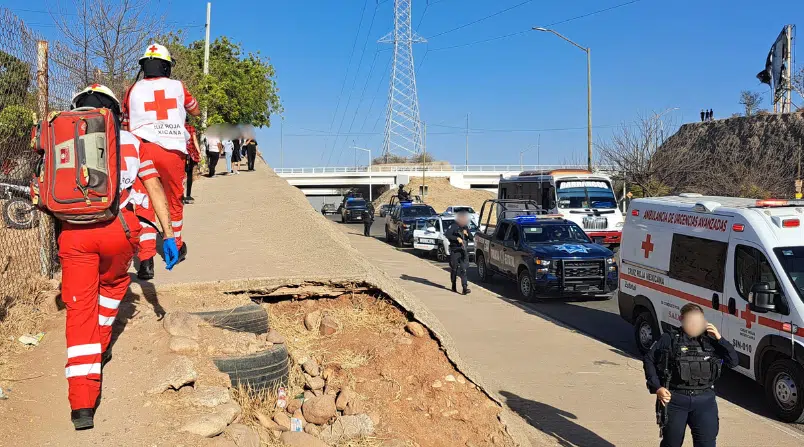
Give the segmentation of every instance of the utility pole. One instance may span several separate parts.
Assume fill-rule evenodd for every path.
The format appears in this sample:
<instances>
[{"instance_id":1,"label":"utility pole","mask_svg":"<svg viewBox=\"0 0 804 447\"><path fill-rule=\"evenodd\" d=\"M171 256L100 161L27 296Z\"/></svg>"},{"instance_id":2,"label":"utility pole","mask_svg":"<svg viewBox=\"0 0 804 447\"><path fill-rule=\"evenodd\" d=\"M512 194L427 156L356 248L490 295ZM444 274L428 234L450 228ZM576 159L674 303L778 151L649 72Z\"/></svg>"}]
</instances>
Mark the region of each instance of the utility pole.
<instances>
[{"instance_id":1,"label":"utility pole","mask_svg":"<svg viewBox=\"0 0 804 447\"><path fill-rule=\"evenodd\" d=\"M353 145L352 148L355 149L355 154L357 157L357 150L366 151L368 155L369 160L367 169L369 173L369 202L373 202L372 188L373 190L372 183L372 161L371 150L369 149L358 147L355 145ZM354 144L354 139L352 143Z\"/></svg>"},{"instance_id":2,"label":"utility pole","mask_svg":"<svg viewBox=\"0 0 804 447\"><path fill-rule=\"evenodd\" d=\"M469 152L469 123L470 115L471 114L467 113L466 120L466 146L465 159L466 171L468 172L468 164Z\"/></svg>"},{"instance_id":3,"label":"utility pole","mask_svg":"<svg viewBox=\"0 0 804 447\"><path fill-rule=\"evenodd\" d=\"M283 139L283 126L284 120L283 118L280 122L280 166L283 170L284 168L284 158Z\"/></svg>"},{"instance_id":4,"label":"utility pole","mask_svg":"<svg viewBox=\"0 0 804 447\"><path fill-rule=\"evenodd\" d=\"M211 2L207 2L206 24L205 27L205 47L204 51L203 72L205 76L209 74L209 56L210 34L211 10ZM206 129L207 121L207 110L206 105L202 113L202 128Z\"/></svg>"},{"instance_id":5,"label":"utility pole","mask_svg":"<svg viewBox=\"0 0 804 447\"><path fill-rule=\"evenodd\" d=\"M426 142L427 130L426 123L422 123L423 129L423 137L422 146L423 150L422 157L422 181L421 194L423 198L425 195L425 175L426 169L427 151Z\"/></svg>"},{"instance_id":6,"label":"utility pole","mask_svg":"<svg viewBox=\"0 0 804 447\"><path fill-rule=\"evenodd\" d=\"M786 97L787 113L792 112L792 81L794 73L792 63L792 35L794 25L786 25L787 29L787 51L786 58L787 62L786 65L788 68L788 84L786 90Z\"/></svg>"}]
</instances>

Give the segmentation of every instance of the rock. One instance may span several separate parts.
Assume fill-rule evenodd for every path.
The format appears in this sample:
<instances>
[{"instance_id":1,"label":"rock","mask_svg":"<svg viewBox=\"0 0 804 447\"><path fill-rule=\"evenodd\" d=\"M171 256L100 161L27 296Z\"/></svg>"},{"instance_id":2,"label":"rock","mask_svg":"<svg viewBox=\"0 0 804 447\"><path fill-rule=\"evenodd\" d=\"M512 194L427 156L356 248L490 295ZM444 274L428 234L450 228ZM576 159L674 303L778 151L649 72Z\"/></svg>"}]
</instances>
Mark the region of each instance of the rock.
<instances>
[{"instance_id":1,"label":"rock","mask_svg":"<svg viewBox=\"0 0 804 447\"><path fill-rule=\"evenodd\" d=\"M302 351L291 351L290 355L296 365L301 365L309 360L309 356L306 352Z\"/></svg>"},{"instance_id":2,"label":"rock","mask_svg":"<svg viewBox=\"0 0 804 447\"><path fill-rule=\"evenodd\" d=\"M320 375L320 368L318 362L314 359L308 359L303 365L302 363L302 368L305 372L311 376L316 377Z\"/></svg>"},{"instance_id":3,"label":"rock","mask_svg":"<svg viewBox=\"0 0 804 447\"><path fill-rule=\"evenodd\" d=\"M459 412L460 411L456 410L452 409L454 410L450 410L442 412L442 416L446 418L454 416L458 414Z\"/></svg>"},{"instance_id":4,"label":"rock","mask_svg":"<svg viewBox=\"0 0 804 447\"><path fill-rule=\"evenodd\" d=\"M317 390L312 390L312 392L315 397L319 397L324 395L324 393L322 389L315 389Z\"/></svg>"},{"instance_id":5,"label":"rock","mask_svg":"<svg viewBox=\"0 0 804 447\"><path fill-rule=\"evenodd\" d=\"M172 336L186 337L194 339L198 339L199 335L199 324L203 321L200 317L184 312L171 312L164 316L163 327Z\"/></svg>"},{"instance_id":6,"label":"rock","mask_svg":"<svg viewBox=\"0 0 804 447\"><path fill-rule=\"evenodd\" d=\"M258 433L250 428L242 424L232 424L225 430L228 437L232 439L237 447L261 447L260 437Z\"/></svg>"},{"instance_id":7,"label":"rock","mask_svg":"<svg viewBox=\"0 0 804 447\"><path fill-rule=\"evenodd\" d=\"M307 433L316 437L320 436L321 429L317 425L309 423L305 424L303 429L305 433Z\"/></svg>"},{"instance_id":8,"label":"rock","mask_svg":"<svg viewBox=\"0 0 804 447\"><path fill-rule=\"evenodd\" d=\"M307 329L311 331L319 327L321 320L321 312L317 310L306 315L304 319L304 324Z\"/></svg>"},{"instance_id":9,"label":"rock","mask_svg":"<svg viewBox=\"0 0 804 447\"><path fill-rule=\"evenodd\" d=\"M270 418L264 414L260 412L256 412L255 415L256 418L262 427L263 427L270 431L281 431L281 427L275 422Z\"/></svg>"},{"instance_id":10,"label":"rock","mask_svg":"<svg viewBox=\"0 0 804 447\"><path fill-rule=\"evenodd\" d=\"M288 413L292 414L294 413L302 407L303 400L301 399L292 399L288 401L288 403L286 409Z\"/></svg>"},{"instance_id":11,"label":"rock","mask_svg":"<svg viewBox=\"0 0 804 447\"><path fill-rule=\"evenodd\" d=\"M365 414L350 416L340 416L333 424L323 428L320 435L321 440L329 444L334 444L342 441L360 437L371 436L374 432L374 425L370 417Z\"/></svg>"},{"instance_id":12,"label":"rock","mask_svg":"<svg viewBox=\"0 0 804 447\"><path fill-rule=\"evenodd\" d=\"M173 352L180 354L194 354L198 351L199 347L198 342L190 338L186 337L181 337L173 336L170 340L169 345L169 349Z\"/></svg>"},{"instance_id":13,"label":"rock","mask_svg":"<svg viewBox=\"0 0 804 447\"><path fill-rule=\"evenodd\" d=\"M328 447L327 444L310 434L305 432L283 432L280 437L280 441L285 445L291 447Z\"/></svg>"},{"instance_id":14,"label":"rock","mask_svg":"<svg viewBox=\"0 0 804 447\"><path fill-rule=\"evenodd\" d=\"M319 377L313 377L309 375L305 375L305 383L307 387L315 392L317 390L322 390L325 385L325 380Z\"/></svg>"},{"instance_id":15,"label":"rock","mask_svg":"<svg viewBox=\"0 0 804 447\"><path fill-rule=\"evenodd\" d=\"M338 395L336 402L336 406L337 410L341 411L345 410L348 403L354 399L354 393L351 389L344 387Z\"/></svg>"},{"instance_id":16,"label":"rock","mask_svg":"<svg viewBox=\"0 0 804 447\"><path fill-rule=\"evenodd\" d=\"M411 322L407 323L406 328L413 336L418 337L423 337L427 335L427 331L425 327L421 324L417 322Z\"/></svg>"},{"instance_id":17,"label":"rock","mask_svg":"<svg viewBox=\"0 0 804 447\"><path fill-rule=\"evenodd\" d=\"M232 401L216 408L214 413L200 416L196 419L189 422L180 429L180 431L191 433L204 437L212 437L222 433L231 422L239 415L241 410L238 404Z\"/></svg>"},{"instance_id":18,"label":"rock","mask_svg":"<svg viewBox=\"0 0 804 447\"><path fill-rule=\"evenodd\" d=\"M334 397L330 395L322 395L305 401L303 404L302 409L305 420L311 423L320 425L328 423L330 419L336 416L337 410Z\"/></svg>"},{"instance_id":19,"label":"rock","mask_svg":"<svg viewBox=\"0 0 804 447\"><path fill-rule=\"evenodd\" d=\"M305 390L303 400L306 401L311 399L315 397L315 396L312 391L308 390Z\"/></svg>"},{"instance_id":20,"label":"rock","mask_svg":"<svg viewBox=\"0 0 804 447\"><path fill-rule=\"evenodd\" d=\"M198 386L192 395L188 396L187 400L194 406L208 407L212 408L229 402L231 399L228 388L217 386Z\"/></svg>"},{"instance_id":21,"label":"rock","mask_svg":"<svg viewBox=\"0 0 804 447\"><path fill-rule=\"evenodd\" d=\"M336 387L329 384L327 384L324 389L324 394L328 394L330 395L337 396L337 395L339 391Z\"/></svg>"},{"instance_id":22,"label":"rock","mask_svg":"<svg viewBox=\"0 0 804 447\"><path fill-rule=\"evenodd\" d=\"M148 391L151 394L159 394L169 389L173 389L177 390L185 385L194 383L198 376L191 361L187 357L181 356L175 359L155 374L156 380L154 381L155 385Z\"/></svg>"},{"instance_id":23,"label":"rock","mask_svg":"<svg viewBox=\"0 0 804 447\"><path fill-rule=\"evenodd\" d=\"M320 335L325 336L329 336L335 334L339 330L340 326L337 320L333 317L329 315L325 315L322 319L319 327L319 331Z\"/></svg>"},{"instance_id":24,"label":"rock","mask_svg":"<svg viewBox=\"0 0 804 447\"><path fill-rule=\"evenodd\" d=\"M285 337L277 331L271 328L265 335L265 341L275 344L285 344Z\"/></svg>"},{"instance_id":25,"label":"rock","mask_svg":"<svg viewBox=\"0 0 804 447\"><path fill-rule=\"evenodd\" d=\"M210 345L208 345L206 352L208 353L206 354L211 356L215 354L216 350L214 346Z\"/></svg>"},{"instance_id":26,"label":"rock","mask_svg":"<svg viewBox=\"0 0 804 447\"><path fill-rule=\"evenodd\" d=\"M461 375L458 375L456 379L458 383L462 385L466 383L466 379Z\"/></svg>"},{"instance_id":27,"label":"rock","mask_svg":"<svg viewBox=\"0 0 804 447\"><path fill-rule=\"evenodd\" d=\"M411 345L414 343L413 342L409 335L402 335L397 337L396 338L396 343L400 344L401 345Z\"/></svg>"},{"instance_id":28,"label":"rock","mask_svg":"<svg viewBox=\"0 0 804 447\"><path fill-rule=\"evenodd\" d=\"M200 444L204 447L238 447L235 442L222 436L217 436L211 439L210 438L207 442Z\"/></svg>"},{"instance_id":29,"label":"rock","mask_svg":"<svg viewBox=\"0 0 804 447\"><path fill-rule=\"evenodd\" d=\"M441 388L443 385L441 381L439 380L435 380L432 385L432 388Z\"/></svg>"},{"instance_id":30,"label":"rock","mask_svg":"<svg viewBox=\"0 0 804 447\"><path fill-rule=\"evenodd\" d=\"M334 376L334 369L328 367L326 368L325 368L321 374L321 376L324 380L328 380L332 377Z\"/></svg>"},{"instance_id":31,"label":"rock","mask_svg":"<svg viewBox=\"0 0 804 447\"><path fill-rule=\"evenodd\" d=\"M277 411L274 415L273 420L280 428L281 431L289 431L291 428L291 424L290 417L286 413L281 411Z\"/></svg>"},{"instance_id":32,"label":"rock","mask_svg":"<svg viewBox=\"0 0 804 447\"><path fill-rule=\"evenodd\" d=\"M375 426L375 427L380 424L380 420L381 420L379 412L375 411L372 411L368 413L368 414Z\"/></svg>"},{"instance_id":33,"label":"rock","mask_svg":"<svg viewBox=\"0 0 804 447\"><path fill-rule=\"evenodd\" d=\"M210 386L221 386L227 388L232 388L231 380L228 374L218 371L212 372L205 372L199 379L199 383Z\"/></svg>"},{"instance_id":34,"label":"rock","mask_svg":"<svg viewBox=\"0 0 804 447\"><path fill-rule=\"evenodd\" d=\"M303 427L307 422L303 415L302 409L298 409L293 413L292 417L301 421Z\"/></svg>"},{"instance_id":35,"label":"rock","mask_svg":"<svg viewBox=\"0 0 804 447\"><path fill-rule=\"evenodd\" d=\"M358 399L353 399L348 403L346 407L343 411L343 415L357 415L363 413L364 409L364 406L362 401Z\"/></svg>"},{"instance_id":36,"label":"rock","mask_svg":"<svg viewBox=\"0 0 804 447\"><path fill-rule=\"evenodd\" d=\"M456 382L456 377L450 374L445 377L445 381L448 382Z\"/></svg>"}]
</instances>

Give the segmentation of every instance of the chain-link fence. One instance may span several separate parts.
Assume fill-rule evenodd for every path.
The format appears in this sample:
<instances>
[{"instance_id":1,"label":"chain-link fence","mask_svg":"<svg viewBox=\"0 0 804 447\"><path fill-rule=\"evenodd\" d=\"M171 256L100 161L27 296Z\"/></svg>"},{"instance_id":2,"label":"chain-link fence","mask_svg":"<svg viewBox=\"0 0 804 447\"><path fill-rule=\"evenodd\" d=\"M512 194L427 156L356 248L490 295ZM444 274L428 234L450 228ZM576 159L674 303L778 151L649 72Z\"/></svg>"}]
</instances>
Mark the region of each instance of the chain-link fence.
<instances>
[{"instance_id":1,"label":"chain-link fence","mask_svg":"<svg viewBox=\"0 0 804 447\"><path fill-rule=\"evenodd\" d=\"M29 199L28 187L38 157L31 148L31 130L36 121L44 119L49 111L66 109L72 94L76 90L66 69L56 64L48 64L48 42L25 26L23 22L8 10L0 8L0 208L3 212L0 227L0 314L17 299L29 297L37 292L44 279L52 277L58 267L56 248L56 224L50 216L37 210Z\"/></svg>"}]
</instances>

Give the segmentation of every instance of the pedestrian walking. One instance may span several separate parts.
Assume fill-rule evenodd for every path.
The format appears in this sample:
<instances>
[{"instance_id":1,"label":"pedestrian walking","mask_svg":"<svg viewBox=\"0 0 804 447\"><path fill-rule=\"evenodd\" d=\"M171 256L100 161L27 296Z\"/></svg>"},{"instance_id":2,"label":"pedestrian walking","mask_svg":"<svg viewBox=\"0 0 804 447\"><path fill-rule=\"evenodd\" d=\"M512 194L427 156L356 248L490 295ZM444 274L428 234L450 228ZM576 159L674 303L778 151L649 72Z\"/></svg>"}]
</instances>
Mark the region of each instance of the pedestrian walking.
<instances>
[{"instance_id":1,"label":"pedestrian walking","mask_svg":"<svg viewBox=\"0 0 804 447\"><path fill-rule=\"evenodd\" d=\"M208 166L208 172L207 176L210 178L214 178L216 171L216 167L219 161L220 157L220 153L222 149L222 144L219 139L215 138L207 137L207 152L208 158L207 162Z\"/></svg>"},{"instance_id":2,"label":"pedestrian walking","mask_svg":"<svg viewBox=\"0 0 804 447\"><path fill-rule=\"evenodd\" d=\"M706 113L703 109L701 109L700 114L701 123L705 121Z\"/></svg>"},{"instance_id":3,"label":"pedestrian walking","mask_svg":"<svg viewBox=\"0 0 804 447\"><path fill-rule=\"evenodd\" d=\"M240 170L240 164L242 159L241 148L242 142L239 138L233 140L233 148L232 157L233 173L238 174Z\"/></svg>"},{"instance_id":4,"label":"pedestrian walking","mask_svg":"<svg viewBox=\"0 0 804 447\"><path fill-rule=\"evenodd\" d=\"M246 151L247 165L247 171L255 171L255 162L258 149L258 145L256 140L252 138L249 138L244 141L244 147Z\"/></svg>"},{"instance_id":5,"label":"pedestrian walking","mask_svg":"<svg viewBox=\"0 0 804 447\"><path fill-rule=\"evenodd\" d=\"M719 426L718 410L714 388L715 381L720 377L723 365L731 369L739 364L737 354L732 345L724 339L714 325L706 321L702 307L689 302L680 309L681 328L664 333L644 357L643 366L649 391L657 396L657 414L661 430L661 447L679 447L683 444L686 428L690 427L694 447L715 447Z\"/></svg>"},{"instance_id":6,"label":"pedestrian walking","mask_svg":"<svg viewBox=\"0 0 804 447\"><path fill-rule=\"evenodd\" d=\"M199 146L195 127L186 122L185 127L190 136L187 143L188 156L186 160L185 170L186 174L186 182L185 193L183 199L183 204L191 204L195 201L191 194L192 191L193 177L195 167L200 161L200 157Z\"/></svg>"},{"instance_id":7,"label":"pedestrian walking","mask_svg":"<svg viewBox=\"0 0 804 447\"><path fill-rule=\"evenodd\" d=\"M162 245L168 270L172 269L178 258L178 250L172 228L168 200L163 189L155 163L145 143L128 131L119 130L116 150L120 161L119 171L107 172L91 169L93 182L99 182L95 175L107 176L106 182L119 181L114 187L117 193L114 203L119 204L113 215L102 220L94 209L81 220L89 223L77 224L64 219L59 240L59 254L62 270L61 292L66 309L66 337L67 355L66 374L72 422L76 431L94 428L94 416L99 404L104 366L111 358L111 345L112 327L131 280L128 273L140 231L140 224L133 210L134 206L149 202L165 231ZM102 85L94 84L76 95L72 101L72 108L102 108L111 111L117 130L121 117L120 104L111 90ZM98 132L97 119L90 118L84 121L84 132L94 132L93 139L104 131ZM58 177L52 189L67 187L71 177ZM141 182L148 195L138 194L131 189L136 180ZM61 150L63 159L72 157L71 146L65 145ZM58 138L58 132L52 129L50 138ZM52 198L43 197L42 204L51 203ZM67 139L71 144L73 132L71 128ZM71 169L66 165L58 165L59 170ZM58 166L46 162L43 166ZM97 141L111 141L106 137ZM84 186L94 194L90 186Z\"/></svg>"},{"instance_id":8,"label":"pedestrian walking","mask_svg":"<svg viewBox=\"0 0 804 447\"><path fill-rule=\"evenodd\" d=\"M468 288L467 276L468 266L468 258L467 243L473 240L473 236L469 229L469 214L464 211L457 213L455 221L446 231L446 236L449 242L451 290L457 293L456 282L460 276L463 296L468 294L472 291Z\"/></svg>"},{"instance_id":9,"label":"pedestrian walking","mask_svg":"<svg viewBox=\"0 0 804 447\"><path fill-rule=\"evenodd\" d=\"M363 222L364 228L364 236L369 237L371 236L371 228L373 224L375 216L375 211L373 205L369 202L366 207L361 214Z\"/></svg>"},{"instance_id":10,"label":"pedestrian walking","mask_svg":"<svg viewBox=\"0 0 804 447\"><path fill-rule=\"evenodd\" d=\"M232 156L234 149L234 145L232 140L224 140L223 143L223 148L226 166L226 174L233 173L232 168Z\"/></svg>"},{"instance_id":11,"label":"pedestrian walking","mask_svg":"<svg viewBox=\"0 0 804 447\"><path fill-rule=\"evenodd\" d=\"M179 262L183 261L187 254L187 248L181 237L183 226L183 202L185 175L185 168L189 135L184 127L187 115L200 116L198 103L181 81L169 78L174 62L167 48L158 44L151 44L145 51L139 62L143 79L136 81L127 91L123 106L124 123L123 127L141 139L145 151L150 155L157 170L167 198L179 253ZM139 254L140 261L153 269L153 257L156 253L155 241L146 241ZM145 209L145 218L153 222L155 219L149 209Z\"/></svg>"}]
</instances>

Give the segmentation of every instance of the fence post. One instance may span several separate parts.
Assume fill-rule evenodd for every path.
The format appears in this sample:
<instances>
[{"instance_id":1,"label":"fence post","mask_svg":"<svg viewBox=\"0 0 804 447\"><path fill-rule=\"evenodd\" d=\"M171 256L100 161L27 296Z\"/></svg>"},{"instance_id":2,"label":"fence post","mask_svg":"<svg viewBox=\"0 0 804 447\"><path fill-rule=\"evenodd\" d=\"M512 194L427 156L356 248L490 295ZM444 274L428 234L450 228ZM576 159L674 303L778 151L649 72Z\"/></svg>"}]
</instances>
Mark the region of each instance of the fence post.
<instances>
[{"instance_id":1,"label":"fence post","mask_svg":"<svg viewBox=\"0 0 804 447\"><path fill-rule=\"evenodd\" d=\"M48 42L40 39L37 43L37 70L36 74L37 86L37 102L39 119L43 121L47 121L49 96L48 88L49 84L48 73ZM54 235L54 223L49 215L45 213L40 213L40 222L39 226L40 242L40 271L42 276L51 278L53 273L53 267L55 246Z\"/></svg>"}]
</instances>

